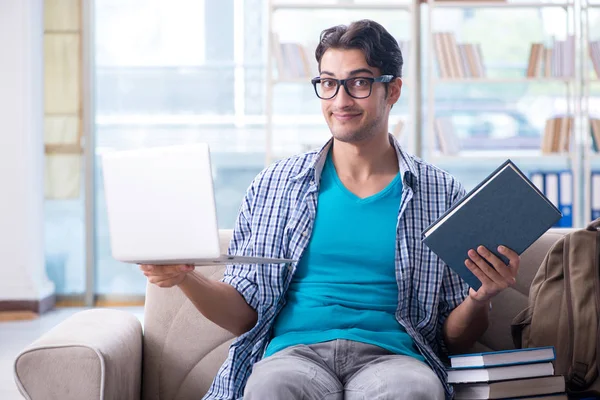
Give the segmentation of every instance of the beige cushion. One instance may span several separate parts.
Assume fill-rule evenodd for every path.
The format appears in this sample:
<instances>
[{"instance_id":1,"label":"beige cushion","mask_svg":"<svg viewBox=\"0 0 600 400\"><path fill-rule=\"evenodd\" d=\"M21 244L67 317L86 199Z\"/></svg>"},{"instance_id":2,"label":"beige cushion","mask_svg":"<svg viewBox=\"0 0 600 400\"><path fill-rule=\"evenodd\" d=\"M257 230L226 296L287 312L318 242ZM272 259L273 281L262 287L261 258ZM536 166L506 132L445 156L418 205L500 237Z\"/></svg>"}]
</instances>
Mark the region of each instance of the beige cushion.
<instances>
[{"instance_id":1,"label":"beige cushion","mask_svg":"<svg viewBox=\"0 0 600 400\"><path fill-rule=\"evenodd\" d=\"M204 395L210 386L218 370L227 357L228 349L234 336L230 333L209 321L199 313L195 307L178 288L163 289L153 285L147 285L144 324L144 363L143 400L198 400ZM201 273L213 279L219 279L223 277L224 267L198 267L195 273ZM221 231L221 250L225 254L231 237L231 230Z\"/></svg>"},{"instance_id":2,"label":"beige cushion","mask_svg":"<svg viewBox=\"0 0 600 400\"><path fill-rule=\"evenodd\" d=\"M20 391L26 399L64 400L109 399L138 399L140 395L142 346L142 329L139 320L132 314L124 311L101 309L93 309L76 313L51 330L20 353L15 362L15 380Z\"/></svg>"}]
</instances>

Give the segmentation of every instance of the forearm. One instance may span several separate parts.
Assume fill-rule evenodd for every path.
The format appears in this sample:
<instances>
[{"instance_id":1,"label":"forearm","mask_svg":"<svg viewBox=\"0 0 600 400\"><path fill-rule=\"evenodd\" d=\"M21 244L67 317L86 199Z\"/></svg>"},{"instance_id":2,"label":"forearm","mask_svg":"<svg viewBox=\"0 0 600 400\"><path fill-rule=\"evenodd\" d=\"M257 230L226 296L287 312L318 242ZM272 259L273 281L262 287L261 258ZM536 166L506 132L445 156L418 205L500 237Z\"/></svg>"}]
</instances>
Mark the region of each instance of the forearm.
<instances>
[{"instance_id":1,"label":"forearm","mask_svg":"<svg viewBox=\"0 0 600 400\"><path fill-rule=\"evenodd\" d=\"M245 300L239 292L233 287L227 283L211 280L206 278L200 274L190 273L186 277L178 286L196 307L206 318L237 336L249 331L257 322L257 312L247 304Z\"/></svg>"},{"instance_id":2,"label":"forearm","mask_svg":"<svg viewBox=\"0 0 600 400\"><path fill-rule=\"evenodd\" d=\"M444 339L449 352L452 354L462 353L468 350L479 338L486 330L488 326L489 301L478 302L468 296L461 304L452 311L446 320L443 329Z\"/></svg>"}]
</instances>

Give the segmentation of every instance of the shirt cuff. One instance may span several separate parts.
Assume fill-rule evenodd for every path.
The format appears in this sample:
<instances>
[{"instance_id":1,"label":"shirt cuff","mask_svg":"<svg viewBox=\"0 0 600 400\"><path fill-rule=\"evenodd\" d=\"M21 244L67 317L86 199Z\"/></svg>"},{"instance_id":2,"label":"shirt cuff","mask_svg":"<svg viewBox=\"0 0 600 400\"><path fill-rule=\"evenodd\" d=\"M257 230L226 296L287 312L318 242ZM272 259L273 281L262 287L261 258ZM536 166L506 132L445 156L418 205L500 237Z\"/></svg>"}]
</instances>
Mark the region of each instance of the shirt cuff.
<instances>
[{"instance_id":1,"label":"shirt cuff","mask_svg":"<svg viewBox=\"0 0 600 400\"><path fill-rule=\"evenodd\" d=\"M243 277L232 275L225 275L221 281L228 284L237 290L242 296L246 302L249 306L256 310L258 309L258 289L256 283L255 283L248 279Z\"/></svg>"}]
</instances>

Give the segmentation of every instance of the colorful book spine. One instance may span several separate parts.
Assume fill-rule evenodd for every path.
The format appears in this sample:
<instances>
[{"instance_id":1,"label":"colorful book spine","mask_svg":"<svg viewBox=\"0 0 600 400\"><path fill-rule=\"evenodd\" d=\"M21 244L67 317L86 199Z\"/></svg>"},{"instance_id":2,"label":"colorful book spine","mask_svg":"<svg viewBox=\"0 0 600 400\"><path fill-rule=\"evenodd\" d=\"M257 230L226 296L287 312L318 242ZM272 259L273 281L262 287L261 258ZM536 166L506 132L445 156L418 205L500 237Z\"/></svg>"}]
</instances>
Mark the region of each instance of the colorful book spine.
<instances>
[{"instance_id":1,"label":"colorful book spine","mask_svg":"<svg viewBox=\"0 0 600 400\"><path fill-rule=\"evenodd\" d=\"M547 172L535 171L530 174L530 178L532 182L548 199L548 200L558 208L562 214L562 218L553 226L557 228L568 228L573 227L573 177L571 171L567 171Z\"/></svg>"}]
</instances>

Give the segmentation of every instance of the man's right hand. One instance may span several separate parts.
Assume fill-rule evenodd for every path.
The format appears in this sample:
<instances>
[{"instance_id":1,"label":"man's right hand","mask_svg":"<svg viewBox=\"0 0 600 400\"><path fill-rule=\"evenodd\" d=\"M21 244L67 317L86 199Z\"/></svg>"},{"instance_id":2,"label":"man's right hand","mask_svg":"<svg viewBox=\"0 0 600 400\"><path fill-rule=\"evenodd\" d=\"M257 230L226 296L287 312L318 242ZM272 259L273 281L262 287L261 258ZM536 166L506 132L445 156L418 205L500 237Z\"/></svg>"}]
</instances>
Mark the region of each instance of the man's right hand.
<instances>
[{"instance_id":1,"label":"man's right hand","mask_svg":"<svg viewBox=\"0 0 600 400\"><path fill-rule=\"evenodd\" d=\"M188 273L194 270L194 265L178 264L180 265L140 265L140 269L148 279L149 282L163 288L173 287L183 282Z\"/></svg>"}]
</instances>

